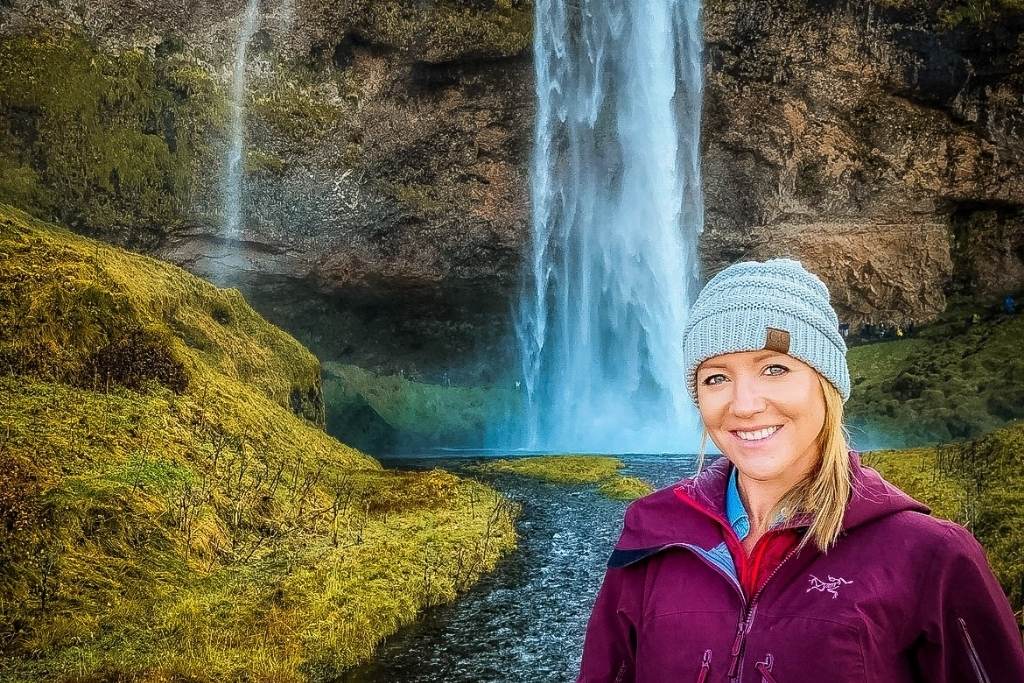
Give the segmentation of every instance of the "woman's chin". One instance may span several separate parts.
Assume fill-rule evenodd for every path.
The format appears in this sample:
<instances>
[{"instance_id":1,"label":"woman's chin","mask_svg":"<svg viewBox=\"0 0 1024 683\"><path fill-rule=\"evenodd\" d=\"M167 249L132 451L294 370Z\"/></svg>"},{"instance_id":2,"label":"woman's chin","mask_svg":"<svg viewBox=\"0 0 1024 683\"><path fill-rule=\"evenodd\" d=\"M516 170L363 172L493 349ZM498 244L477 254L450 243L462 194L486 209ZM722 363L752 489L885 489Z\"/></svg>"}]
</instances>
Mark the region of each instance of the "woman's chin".
<instances>
[{"instance_id":1,"label":"woman's chin","mask_svg":"<svg viewBox=\"0 0 1024 683\"><path fill-rule=\"evenodd\" d=\"M747 477L761 481L767 481L779 477L785 469L782 463L784 459L781 454L786 452L784 446L780 449L751 449L735 448L730 454L729 458Z\"/></svg>"}]
</instances>

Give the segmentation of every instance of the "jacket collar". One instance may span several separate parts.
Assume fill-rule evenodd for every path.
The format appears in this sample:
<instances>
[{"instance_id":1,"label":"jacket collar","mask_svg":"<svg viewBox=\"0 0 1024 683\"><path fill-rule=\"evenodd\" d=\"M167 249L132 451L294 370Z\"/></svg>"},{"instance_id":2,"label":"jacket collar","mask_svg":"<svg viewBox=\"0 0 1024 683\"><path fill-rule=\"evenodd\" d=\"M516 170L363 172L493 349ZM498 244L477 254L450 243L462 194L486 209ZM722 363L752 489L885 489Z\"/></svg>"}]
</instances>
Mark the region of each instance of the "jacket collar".
<instances>
[{"instance_id":1,"label":"jacket collar","mask_svg":"<svg viewBox=\"0 0 1024 683\"><path fill-rule=\"evenodd\" d=\"M709 550L722 542L722 527L728 523L726 499L731 462L721 456L698 475L658 490L631 503L625 517L622 532L608 566L622 566L647 557L671 546L695 545ZM910 510L926 514L930 513L929 507L915 500L882 478L877 471L861 464L859 452L850 451L852 488L842 525L844 531L905 510ZM802 513L778 528L806 528L814 520L809 513Z\"/></svg>"},{"instance_id":2,"label":"jacket collar","mask_svg":"<svg viewBox=\"0 0 1024 683\"><path fill-rule=\"evenodd\" d=\"M931 511L928 506L914 499L882 478L877 471L861 463L859 452L850 449L851 491L841 529L845 531L873 520L904 510L915 510L928 515ZM728 503L729 479L735 468L727 458L721 456L696 476L682 481L672 487L676 496L682 498L686 496L698 503L697 507L718 517L733 522L735 512ZM809 527L814 518L809 512L796 515L786 523L777 527L781 529Z\"/></svg>"}]
</instances>

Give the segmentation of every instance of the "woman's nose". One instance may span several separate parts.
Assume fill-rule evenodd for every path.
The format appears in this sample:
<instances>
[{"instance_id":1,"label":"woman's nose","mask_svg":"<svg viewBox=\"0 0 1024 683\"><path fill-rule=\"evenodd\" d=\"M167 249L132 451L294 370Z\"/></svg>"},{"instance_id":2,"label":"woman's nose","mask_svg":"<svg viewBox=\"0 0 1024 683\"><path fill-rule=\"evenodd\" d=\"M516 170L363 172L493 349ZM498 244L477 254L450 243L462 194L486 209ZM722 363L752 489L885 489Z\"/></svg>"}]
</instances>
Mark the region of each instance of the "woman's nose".
<instances>
[{"instance_id":1,"label":"woman's nose","mask_svg":"<svg viewBox=\"0 0 1024 683\"><path fill-rule=\"evenodd\" d=\"M734 389L731 402L731 409L734 415L741 417L752 415L763 411L766 406L766 401L760 384L756 378L750 378L738 377L733 384Z\"/></svg>"}]
</instances>

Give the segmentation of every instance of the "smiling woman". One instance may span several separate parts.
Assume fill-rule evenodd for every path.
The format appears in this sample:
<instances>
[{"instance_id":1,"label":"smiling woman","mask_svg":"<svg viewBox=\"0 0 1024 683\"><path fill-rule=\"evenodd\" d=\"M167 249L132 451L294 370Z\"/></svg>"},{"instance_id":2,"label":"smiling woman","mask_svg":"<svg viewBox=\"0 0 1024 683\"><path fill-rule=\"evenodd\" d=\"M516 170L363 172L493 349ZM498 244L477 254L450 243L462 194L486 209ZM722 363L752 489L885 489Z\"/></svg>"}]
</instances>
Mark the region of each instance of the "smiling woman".
<instances>
[{"instance_id":1,"label":"smiling woman","mask_svg":"<svg viewBox=\"0 0 1024 683\"><path fill-rule=\"evenodd\" d=\"M749 552L766 529L776 503L811 473L819 458L819 436L823 433L826 411L821 377L813 367L794 357L769 351L764 353L746 352L725 354L703 363L698 370L698 384L702 421L706 431L739 471L738 486L745 508L749 512L751 528L742 543Z\"/></svg>"},{"instance_id":2,"label":"smiling woman","mask_svg":"<svg viewBox=\"0 0 1024 683\"><path fill-rule=\"evenodd\" d=\"M959 524L931 517L929 508L886 481L849 448L842 412L851 390L845 347L825 284L793 259L735 263L710 280L697 298L684 331L684 369L689 393L699 410L704 429L697 474L631 503L588 623L579 681L792 681L799 680L970 683L1024 679L1024 648L1009 604L973 534ZM709 436L725 455L704 469L704 449Z\"/></svg>"}]
</instances>

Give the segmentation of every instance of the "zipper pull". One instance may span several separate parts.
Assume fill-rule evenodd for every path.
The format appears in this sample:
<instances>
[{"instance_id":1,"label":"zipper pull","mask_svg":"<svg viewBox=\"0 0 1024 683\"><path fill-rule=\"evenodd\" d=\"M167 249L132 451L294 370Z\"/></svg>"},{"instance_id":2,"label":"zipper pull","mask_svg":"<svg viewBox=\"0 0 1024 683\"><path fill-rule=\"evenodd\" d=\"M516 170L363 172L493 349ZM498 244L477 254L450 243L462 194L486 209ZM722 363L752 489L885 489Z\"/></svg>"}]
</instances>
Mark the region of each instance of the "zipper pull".
<instances>
[{"instance_id":1,"label":"zipper pull","mask_svg":"<svg viewBox=\"0 0 1024 683\"><path fill-rule=\"evenodd\" d=\"M755 667L756 670L761 673L762 678L761 683L777 683L771 672L774 660L772 653L767 653L765 660L756 662Z\"/></svg>"},{"instance_id":2,"label":"zipper pull","mask_svg":"<svg viewBox=\"0 0 1024 683\"><path fill-rule=\"evenodd\" d=\"M731 655L735 656L739 651L740 645L746 622L746 618L742 619L738 625L738 629L731 651Z\"/></svg>"},{"instance_id":3,"label":"zipper pull","mask_svg":"<svg viewBox=\"0 0 1024 683\"><path fill-rule=\"evenodd\" d=\"M702 662L701 669L697 683L705 683L710 667L710 663L712 651L711 649L706 649L704 653Z\"/></svg>"},{"instance_id":4,"label":"zipper pull","mask_svg":"<svg viewBox=\"0 0 1024 683\"><path fill-rule=\"evenodd\" d=\"M740 621L737 633L732 647L730 653L732 657L727 676L731 678L735 676L738 669L739 659L739 655L742 645L742 641L747 619L745 616L744 619Z\"/></svg>"}]
</instances>

